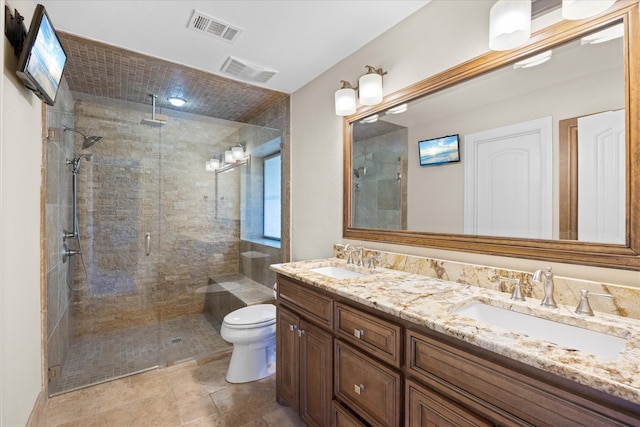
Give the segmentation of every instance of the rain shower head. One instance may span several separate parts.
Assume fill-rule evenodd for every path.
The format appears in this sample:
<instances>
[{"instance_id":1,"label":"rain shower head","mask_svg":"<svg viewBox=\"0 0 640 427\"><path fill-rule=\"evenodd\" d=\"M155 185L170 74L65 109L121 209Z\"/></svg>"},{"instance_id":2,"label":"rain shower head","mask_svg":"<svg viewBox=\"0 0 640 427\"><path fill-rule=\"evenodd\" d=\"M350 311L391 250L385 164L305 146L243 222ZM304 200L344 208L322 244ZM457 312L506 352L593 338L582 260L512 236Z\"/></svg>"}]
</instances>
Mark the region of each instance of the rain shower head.
<instances>
[{"instance_id":1,"label":"rain shower head","mask_svg":"<svg viewBox=\"0 0 640 427\"><path fill-rule=\"evenodd\" d=\"M151 119L142 119L141 124L157 127L159 127L165 124L166 124L166 120L167 119L163 120L160 119L160 115L156 115L156 95L150 94L149 96L151 97L152 101L152 114ZM163 119L167 116L162 116Z\"/></svg>"},{"instance_id":2,"label":"rain shower head","mask_svg":"<svg viewBox=\"0 0 640 427\"><path fill-rule=\"evenodd\" d=\"M68 128L64 125L63 129L66 133L66 131L70 131L78 133L83 136L84 140L83 141L82 150L86 149L92 146L96 143L102 140L102 136L88 136L82 132L73 128Z\"/></svg>"}]
</instances>

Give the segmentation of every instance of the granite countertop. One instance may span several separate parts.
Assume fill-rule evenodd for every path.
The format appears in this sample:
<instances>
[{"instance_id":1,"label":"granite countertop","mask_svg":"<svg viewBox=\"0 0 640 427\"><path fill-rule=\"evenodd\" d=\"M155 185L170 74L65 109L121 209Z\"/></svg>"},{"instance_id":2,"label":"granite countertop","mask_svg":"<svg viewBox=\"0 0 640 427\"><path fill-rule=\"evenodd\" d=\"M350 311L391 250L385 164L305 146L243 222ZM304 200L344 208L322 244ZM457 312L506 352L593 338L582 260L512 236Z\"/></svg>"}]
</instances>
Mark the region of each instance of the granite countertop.
<instances>
[{"instance_id":1,"label":"granite countertop","mask_svg":"<svg viewBox=\"0 0 640 427\"><path fill-rule=\"evenodd\" d=\"M273 264L271 270L367 306L535 367L640 405L640 321L596 312L594 317L574 314L575 307L561 305L556 309L542 308L539 300L513 301L507 293L384 268L369 269L346 264L346 261L336 258ZM547 341L539 340L460 315L453 313L457 310L474 302L478 302L564 323L624 338L628 341L618 356L610 358L591 354L587 352L563 347ZM336 279L310 270L328 266L340 267L363 273L359 278Z\"/></svg>"}]
</instances>

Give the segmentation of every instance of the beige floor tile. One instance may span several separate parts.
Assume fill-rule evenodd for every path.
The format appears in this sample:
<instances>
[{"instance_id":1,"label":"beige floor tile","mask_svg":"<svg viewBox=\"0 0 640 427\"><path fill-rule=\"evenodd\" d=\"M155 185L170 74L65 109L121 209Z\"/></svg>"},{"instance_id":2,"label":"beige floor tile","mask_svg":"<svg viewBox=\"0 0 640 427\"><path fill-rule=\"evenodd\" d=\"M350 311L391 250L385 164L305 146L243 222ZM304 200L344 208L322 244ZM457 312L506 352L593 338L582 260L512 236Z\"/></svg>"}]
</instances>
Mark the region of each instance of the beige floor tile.
<instances>
[{"instance_id":1,"label":"beige floor tile","mask_svg":"<svg viewBox=\"0 0 640 427\"><path fill-rule=\"evenodd\" d=\"M229 384L225 379L229 358L228 354L221 358L213 358L207 361L189 362L162 369L158 369L50 398L43 415L44 427L209 427L299 427L303 425L297 416L290 408L278 405L275 400L275 376L246 384Z\"/></svg>"},{"instance_id":2,"label":"beige floor tile","mask_svg":"<svg viewBox=\"0 0 640 427\"><path fill-rule=\"evenodd\" d=\"M284 406L280 406L279 408L263 416L263 419L268 427L302 427L305 425L294 410L288 407Z\"/></svg>"},{"instance_id":3,"label":"beige floor tile","mask_svg":"<svg viewBox=\"0 0 640 427\"><path fill-rule=\"evenodd\" d=\"M219 413L208 394L194 399L178 401L177 403L180 417L183 424L193 421L200 418L216 415L219 417Z\"/></svg>"},{"instance_id":4,"label":"beige floor tile","mask_svg":"<svg viewBox=\"0 0 640 427\"><path fill-rule=\"evenodd\" d=\"M254 420L259 419L264 415L276 410L279 406L275 400L275 377L273 376L262 380L241 384L237 384L211 394L214 403L220 412L227 426L242 426Z\"/></svg>"}]
</instances>

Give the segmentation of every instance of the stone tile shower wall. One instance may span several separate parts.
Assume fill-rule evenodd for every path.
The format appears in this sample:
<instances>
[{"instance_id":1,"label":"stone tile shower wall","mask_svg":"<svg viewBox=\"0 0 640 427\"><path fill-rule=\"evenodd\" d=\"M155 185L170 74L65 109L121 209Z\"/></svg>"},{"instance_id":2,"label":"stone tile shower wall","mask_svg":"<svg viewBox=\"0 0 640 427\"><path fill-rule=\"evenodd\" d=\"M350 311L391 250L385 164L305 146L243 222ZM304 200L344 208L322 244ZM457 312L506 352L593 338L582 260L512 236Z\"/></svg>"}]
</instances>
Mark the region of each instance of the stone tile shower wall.
<instances>
[{"instance_id":1,"label":"stone tile shower wall","mask_svg":"<svg viewBox=\"0 0 640 427\"><path fill-rule=\"evenodd\" d=\"M238 129L215 121L202 121L186 116L178 118L170 117L167 124L160 128L141 125L141 120L150 116L150 112L84 101L76 103L76 127L85 129L89 134L104 136L102 141L85 151L93 153L93 160L83 164L79 178L79 205L80 227L87 265L88 280L81 274L76 275L83 290L78 293L76 303L76 335L96 333L168 319L203 311L208 280L211 276L239 271L239 204L240 192L238 175L242 168L218 175L205 171L204 166L206 160L238 141ZM151 251L149 256L145 255L145 233L150 233ZM80 153L82 137L76 137L76 153Z\"/></svg>"},{"instance_id":2,"label":"stone tile shower wall","mask_svg":"<svg viewBox=\"0 0 640 427\"><path fill-rule=\"evenodd\" d=\"M66 83L63 79L54 107L46 107L46 118L45 127L59 132L44 142L45 164L45 192L46 202L44 227L46 264L46 330L47 366L63 365L72 335L73 313L72 294L67 285L67 279L74 274L68 269L74 263L63 263L61 254L63 230L72 230L72 204L71 187L72 177L70 168L65 160L73 158L73 137L63 132L63 126L73 127L74 121L74 110L73 99Z\"/></svg>"},{"instance_id":3,"label":"stone tile shower wall","mask_svg":"<svg viewBox=\"0 0 640 427\"><path fill-rule=\"evenodd\" d=\"M392 229L406 229L407 223L407 164L408 130L404 127L380 136L354 141L353 154L353 162L354 170L352 180L353 184L352 197L354 209L353 214L353 220L357 227Z\"/></svg>"}]
</instances>

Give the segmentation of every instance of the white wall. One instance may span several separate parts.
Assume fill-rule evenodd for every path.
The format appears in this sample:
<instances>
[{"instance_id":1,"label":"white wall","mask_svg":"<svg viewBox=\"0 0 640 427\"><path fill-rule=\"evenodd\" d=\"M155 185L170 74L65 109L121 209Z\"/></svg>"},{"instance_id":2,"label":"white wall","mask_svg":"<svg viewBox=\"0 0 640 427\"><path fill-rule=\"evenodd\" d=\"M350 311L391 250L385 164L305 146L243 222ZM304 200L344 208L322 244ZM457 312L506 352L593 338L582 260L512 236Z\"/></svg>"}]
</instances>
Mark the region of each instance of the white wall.
<instances>
[{"instance_id":1,"label":"white wall","mask_svg":"<svg viewBox=\"0 0 640 427\"><path fill-rule=\"evenodd\" d=\"M16 59L7 38L3 37L4 42L0 48L0 54L3 59L3 75L0 87L0 312L0 425L9 427L22 426L26 424L42 387L42 370L40 280L40 197L42 154L42 102L25 88L15 76ZM25 17L27 28L35 7L32 1L0 0L3 15L5 4Z\"/></svg>"},{"instance_id":2,"label":"white wall","mask_svg":"<svg viewBox=\"0 0 640 427\"><path fill-rule=\"evenodd\" d=\"M495 0L434 0L416 13L329 70L292 95L292 260L310 259L331 256L333 243L350 242L342 239L342 119L334 114L333 95L340 85L340 80L350 80L353 84L365 71L365 64L380 67L389 72L384 78L384 93L389 94L484 53L488 51L488 33L489 11ZM370 248L527 271L533 271L550 263L545 262L396 245L362 242L366 247ZM551 263L557 275L640 286L640 272L636 272ZM534 22L534 30L553 23L559 19L559 13L555 12Z\"/></svg>"}]
</instances>

